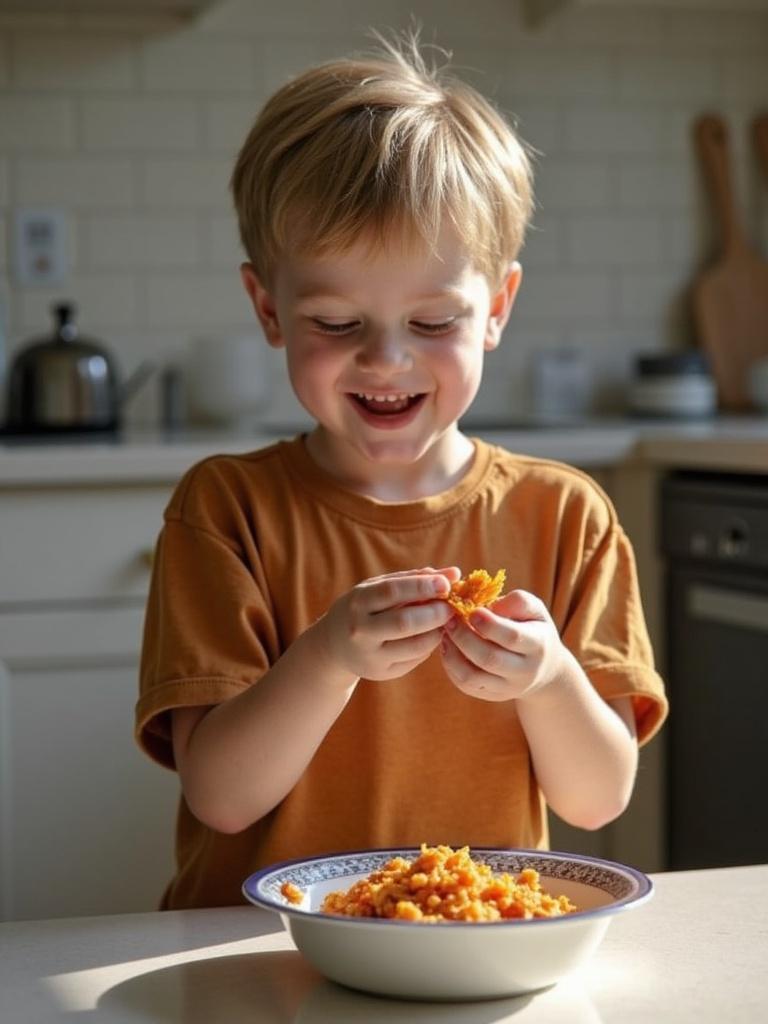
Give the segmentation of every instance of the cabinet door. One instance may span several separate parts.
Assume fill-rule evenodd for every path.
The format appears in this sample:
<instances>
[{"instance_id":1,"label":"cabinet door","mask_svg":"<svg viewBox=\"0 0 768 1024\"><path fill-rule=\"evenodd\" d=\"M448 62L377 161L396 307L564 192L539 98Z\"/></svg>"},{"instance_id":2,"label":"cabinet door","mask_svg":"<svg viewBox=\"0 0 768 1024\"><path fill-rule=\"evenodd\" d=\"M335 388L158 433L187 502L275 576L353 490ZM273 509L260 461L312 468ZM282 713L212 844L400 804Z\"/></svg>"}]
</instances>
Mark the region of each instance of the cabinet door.
<instances>
[{"instance_id":1,"label":"cabinet door","mask_svg":"<svg viewBox=\"0 0 768 1024\"><path fill-rule=\"evenodd\" d=\"M113 664L104 660L61 668L0 666L0 921L155 910L172 870L172 849L178 785L176 775L150 762L136 747L132 735L137 673L136 663Z\"/></svg>"}]
</instances>

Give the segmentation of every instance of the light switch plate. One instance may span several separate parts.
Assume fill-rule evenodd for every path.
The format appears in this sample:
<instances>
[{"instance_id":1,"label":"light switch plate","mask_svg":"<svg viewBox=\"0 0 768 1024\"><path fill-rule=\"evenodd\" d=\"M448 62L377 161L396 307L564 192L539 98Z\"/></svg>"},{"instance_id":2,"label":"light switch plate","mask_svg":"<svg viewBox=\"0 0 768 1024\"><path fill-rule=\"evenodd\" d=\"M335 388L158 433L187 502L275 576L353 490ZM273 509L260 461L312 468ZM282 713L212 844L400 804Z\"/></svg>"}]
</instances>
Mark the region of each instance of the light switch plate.
<instances>
[{"instance_id":1,"label":"light switch plate","mask_svg":"<svg viewBox=\"0 0 768 1024\"><path fill-rule=\"evenodd\" d=\"M63 283L68 275L67 254L67 218L62 210L46 208L20 208L15 213L15 271L18 282L23 285L53 285Z\"/></svg>"}]
</instances>

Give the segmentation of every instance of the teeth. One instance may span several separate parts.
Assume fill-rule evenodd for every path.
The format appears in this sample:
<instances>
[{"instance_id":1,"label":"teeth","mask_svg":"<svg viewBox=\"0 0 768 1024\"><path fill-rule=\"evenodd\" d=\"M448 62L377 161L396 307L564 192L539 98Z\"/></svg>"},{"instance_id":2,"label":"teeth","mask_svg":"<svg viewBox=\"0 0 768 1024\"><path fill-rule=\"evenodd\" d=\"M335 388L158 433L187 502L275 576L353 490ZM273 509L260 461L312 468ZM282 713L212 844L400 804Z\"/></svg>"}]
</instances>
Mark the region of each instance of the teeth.
<instances>
[{"instance_id":1,"label":"teeth","mask_svg":"<svg viewBox=\"0 0 768 1024\"><path fill-rule=\"evenodd\" d=\"M405 398L412 398L416 397L416 393L404 394L390 394L382 396L362 393L356 393L358 398L362 398L369 401L388 402L398 402Z\"/></svg>"}]
</instances>

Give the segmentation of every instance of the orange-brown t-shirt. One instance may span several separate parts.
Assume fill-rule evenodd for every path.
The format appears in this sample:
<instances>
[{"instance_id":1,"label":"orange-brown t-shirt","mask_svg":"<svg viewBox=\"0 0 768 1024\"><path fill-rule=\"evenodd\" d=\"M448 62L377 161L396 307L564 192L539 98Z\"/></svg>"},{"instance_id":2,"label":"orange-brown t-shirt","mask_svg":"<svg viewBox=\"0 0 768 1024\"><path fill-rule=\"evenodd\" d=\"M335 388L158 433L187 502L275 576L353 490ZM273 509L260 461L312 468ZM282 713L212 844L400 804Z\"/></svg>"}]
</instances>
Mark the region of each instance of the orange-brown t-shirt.
<instances>
[{"instance_id":1,"label":"orange-brown t-shirt","mask_svg":"<svg viewBox=\"0 0 768 1024\"><path fill-rule=\"evenodd\" d=\"M656 674L640 602L632 551L608 499L586 474L556 462L516 455L476 439L476 456L466 476L448 492L405 503L382 502L343 489L310 459L301 436L247 455L210 457L188 471L169 503L158 543L146 617L136 729L141 747L163 765L174 766L169 713L174 707L215 705L253 686L298 636L357 582L382 573L438 565L507 570L507 587L528 590L544 600L563 639L604 699L632 696L641 743L657 730L667 712L663 684ZM177 829L177 870L162 903L171 909L241 903L241 881L261 866L288 858L341 850L438 843L541 848L547 844L546 811L514 704L484 702L461 693L447 678L436 653L405 677L387 682L361 681L294 788L270 813L240 834L220 834L199 823L181 798Z\"/></svg>"}]
</instances>

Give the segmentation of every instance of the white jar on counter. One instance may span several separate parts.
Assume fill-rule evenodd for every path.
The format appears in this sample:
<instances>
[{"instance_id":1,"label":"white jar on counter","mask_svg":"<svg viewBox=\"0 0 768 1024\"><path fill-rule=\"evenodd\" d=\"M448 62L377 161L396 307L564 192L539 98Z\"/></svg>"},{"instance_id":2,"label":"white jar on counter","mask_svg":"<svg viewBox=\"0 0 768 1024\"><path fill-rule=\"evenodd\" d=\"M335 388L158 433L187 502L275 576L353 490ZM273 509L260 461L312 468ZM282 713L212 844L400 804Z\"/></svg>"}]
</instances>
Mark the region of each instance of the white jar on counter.
<instances>
[{"instance_id":1,"label":"white jar on counter","mask_svg":"<svg viewBox=\"0 0 768 1024\"><path fill-rule=\"evenodd\" d=\"M711 417L717 409L717 395L715 383L709 372L708 364L705 355L697 351L641 354L636 357L634 377L630 387L629 402L631 413L648 417L691 419Z\"/></svg>"},{"instance_id":2,"label":"white jar on counter","mask_svg":"<svg viewBox=\"0 0 768 1024\"><path fill-rule=\"evenodd\" d=\"M563 346L531 353L531 412L537 420L551 422L579 420L590 411L593 394L593 380L592 369L583 351L575 346Z\"/></svg>"},{"instance_id":3,"label":"white jar on counter","mask_svg":"<svg viewBox=\"0 0 768 1024\"><path fill-rule=\"evenodd\" d=\"M193 418L228 426L247 427L265 404L269 393L268 364L263 335L255 332L218 337L202 337L194 339L190 345L186 370L190 412Z\"/></svg>"}]
</instances>

